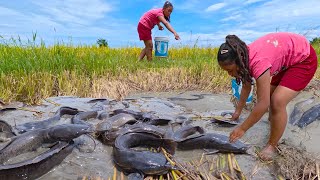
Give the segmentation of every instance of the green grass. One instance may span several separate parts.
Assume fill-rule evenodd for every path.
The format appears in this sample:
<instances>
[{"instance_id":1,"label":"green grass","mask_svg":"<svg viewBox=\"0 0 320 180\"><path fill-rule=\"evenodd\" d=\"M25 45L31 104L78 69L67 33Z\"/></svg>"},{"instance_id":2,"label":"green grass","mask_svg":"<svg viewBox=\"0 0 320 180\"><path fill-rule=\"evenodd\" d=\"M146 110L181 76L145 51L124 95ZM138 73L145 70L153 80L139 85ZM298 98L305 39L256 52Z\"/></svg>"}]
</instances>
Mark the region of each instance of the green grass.
<instances>
[{"instance_id":1,"label":"green grass","mask_svg":"<svg viewBox=\"0 0 320 180\"><path fill-rule=\"evenodd\" d=\"M212 64L215 57L216 49L188 48L171 49L170 54L168 59L157 59L149 63L137 61L141 48L99 48L94 46L92 47L70 47L62 45L57 45L49 48L41 47L24 47L14 46L14 47L2 45L0 47L0 58L2 62L0 66L3 74L10 74L14 73L19 74L28 74L38 72L50 72L56 74L66 71L74 71L78 74L90 74L102 75L111 74L116 75L125 71L131 73L141 69L177 67L179 66L188 68L195 65L201 66L205 64Z\"/></svg>"},{"instance_id":2,"label":"green grass","mask_svg":"<svg viewBox=\"0 0 320 180\"><path fill-rule=\"evenodd\" d=\"M40 102L43 98L62 95L74 95L84 97L108 96L116 98L123 97L128 94L135 91L160 91L183 90L198 90L215 91L224 90L229 87L229 76L219 68L216 59L217 48L197 48L183 47L170 49L168 58L156 58L151 62L137 60L142 48L131 47L125 48L111 48L91 46L71 46L62 44L58 44L51 47L31 45L23 45L14 43L0 45L0 96L5 102L16 101L20 101L32 104ZM320 53L320 45L314 45L318 55ZM319 69L315 78L320 78Z\"/></svg>"}]
</instances>

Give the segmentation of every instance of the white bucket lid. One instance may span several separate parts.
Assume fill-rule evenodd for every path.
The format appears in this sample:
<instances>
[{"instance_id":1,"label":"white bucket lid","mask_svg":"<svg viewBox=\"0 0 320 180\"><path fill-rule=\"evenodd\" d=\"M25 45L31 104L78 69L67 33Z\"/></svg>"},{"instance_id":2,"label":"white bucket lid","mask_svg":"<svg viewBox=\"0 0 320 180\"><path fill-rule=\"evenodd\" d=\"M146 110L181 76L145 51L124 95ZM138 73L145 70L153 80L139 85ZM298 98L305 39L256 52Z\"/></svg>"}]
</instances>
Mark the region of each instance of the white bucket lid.
<instances>
[{"instance_id":1,"label":"white bucket lid","mask_svg":"<svg viewBox=\"0 0 320 180\"><path fill-rule=\"evenodd\" d=\"M155 37L154 40L157 41L164 41L168 42L169 40L169 38L165 37Z\"/></svg>"}]
</instances>

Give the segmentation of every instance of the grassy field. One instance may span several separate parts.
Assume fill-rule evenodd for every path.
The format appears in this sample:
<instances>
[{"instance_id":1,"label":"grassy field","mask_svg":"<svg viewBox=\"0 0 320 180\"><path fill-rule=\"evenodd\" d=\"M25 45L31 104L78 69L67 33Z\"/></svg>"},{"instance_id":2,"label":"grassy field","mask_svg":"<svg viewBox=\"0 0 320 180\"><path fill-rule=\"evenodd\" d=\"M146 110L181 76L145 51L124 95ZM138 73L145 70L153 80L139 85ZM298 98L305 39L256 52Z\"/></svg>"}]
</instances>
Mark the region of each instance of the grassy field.
<instances>
[{"instance_id":1,"label":"grassy field","mask_svg":"<svg viewBox=\"0 0 320 180\"><path fill-rule=\"evenodd\" d=\"M94 46L70 46L62 44L58 44L51 47L28 45L27 46L2 44L0 47L0 68L1 72L0 83L0 96L4 102L17 101L21 101L30 104L37 104L44 98L52 96L57 96L70 95L82 97L107 97L120 99L132 92L155 91L200 90L214 92L219 92L230 89L230 77L218 67L216 58L217 48L197 48L183 47L170 49L168 58L155 58L152 62L140 61L137 60L141 49L133 47L123 48L101 48ZM320 44L315 45L318 56L320 53ZM315 78L320 79L319 69Z\"/></svg>"}]
</instances>

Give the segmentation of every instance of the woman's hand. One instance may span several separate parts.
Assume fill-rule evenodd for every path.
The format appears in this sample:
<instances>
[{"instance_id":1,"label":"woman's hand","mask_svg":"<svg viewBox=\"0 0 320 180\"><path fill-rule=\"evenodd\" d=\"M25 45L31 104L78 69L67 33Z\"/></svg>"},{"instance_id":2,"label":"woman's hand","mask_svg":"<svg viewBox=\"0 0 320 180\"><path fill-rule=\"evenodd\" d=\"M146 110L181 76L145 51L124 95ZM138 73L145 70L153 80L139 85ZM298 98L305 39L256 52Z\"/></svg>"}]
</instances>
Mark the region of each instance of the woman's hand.
<instances>
[{"instance_id":1,"label":"woman's hand","mask_svg":"<svg viewBox=\"0 0 320 180\"><path fill-rule=\"evenodd\" d=\"M180 38L178 34L176 32L174 35L176 40L179 40Z\"/></svg>"},{"instance_id":2,"label":"woman's hand","mask_svg":"<svg viewBox=\"0 0 320 180\"><path fill-rule=\"evenodd\" d=\"M159 23L158 28L159 30L163 30L164 29Z\"/></svg>"},{"instance_id":3,"label":"woman's hand","mask_svg":"<svg viewBox=\"0 0 320 180\"><path fill-rule=\"evenodd\" d=\"M239 119L241 112L240 112L236 110L232 115L231 120L234 120L235 121Z\"/></svg>"},{"instance_id":4,"label":"woman's hand","mask_svg":"<svg viewBox=\"0 0 320 180\"><path fill-rule=\"evenodd\" d=\"M237 127L230 133L229 140L231 143L234 142L240 138L244 135L246 131L241 127L241 125Z\"/></svg>"}]
</instances>

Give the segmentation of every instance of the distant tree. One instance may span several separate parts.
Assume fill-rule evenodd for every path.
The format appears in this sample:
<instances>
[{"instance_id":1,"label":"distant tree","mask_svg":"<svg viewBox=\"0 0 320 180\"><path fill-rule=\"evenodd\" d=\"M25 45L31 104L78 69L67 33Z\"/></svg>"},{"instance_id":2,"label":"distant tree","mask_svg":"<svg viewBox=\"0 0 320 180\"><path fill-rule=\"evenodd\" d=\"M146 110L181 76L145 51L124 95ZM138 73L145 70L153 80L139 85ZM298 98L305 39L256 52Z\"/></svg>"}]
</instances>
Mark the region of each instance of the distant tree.
<instances>
[{"instance_id":1,"label":"distant tree","mask_svg":"<svg viewBox=\"0 0 320 180\"><path fill-rule=\"evenodd\" d=\"M100 37L97 41L97 43L99 46L100 47L108 47L108 43L105 39L101 38Z\"/></svg>"},{"instance_id":2,"label":"distant tree","mask_svg":"<svg viewBox=\"0 0 320 180\"><path fill-rule=\"evenodd\" d=\"M317 44L320 45L320 37L315 37L317 38L314 38L309 42L313 45Z\"/></svg>"}]
</instances>

